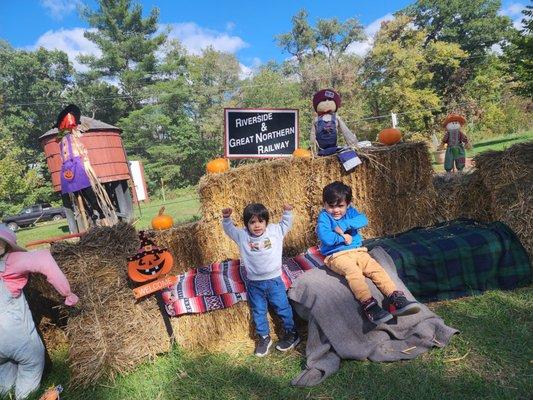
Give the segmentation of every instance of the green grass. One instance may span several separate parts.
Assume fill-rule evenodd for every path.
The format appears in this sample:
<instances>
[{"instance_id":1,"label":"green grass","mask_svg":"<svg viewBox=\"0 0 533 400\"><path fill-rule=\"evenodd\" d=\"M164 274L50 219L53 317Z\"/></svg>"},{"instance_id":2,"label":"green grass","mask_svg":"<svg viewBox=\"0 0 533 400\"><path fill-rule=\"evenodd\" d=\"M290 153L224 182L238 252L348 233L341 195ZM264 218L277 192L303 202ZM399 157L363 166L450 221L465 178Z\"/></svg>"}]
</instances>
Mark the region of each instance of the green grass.
<instances>
[{"instance_id":1,"label":"green grass","mask_svg":"<svg viewBox=\"0 0 533 400\"><path fill-rule=\"evenodd\" d=\"M483 141L474 143L472 150L467 150L466 155L469 159L480 153L490 150L504 150L513 145L517 143L533 140L533 131L530 131L522 133L488 139ZM442 164L438 164L433 161L433 167L436 172L443 172L444 168Z\"/></svg>"},{"instance_id":2,"label":"green grass","mask_svg":"<svg viewBox=\"0 0 533 400\"><path fill-rule=\"evenodd\" d=\"M225 353L196 353L177 349L135 369L132 373L119 377L113 382L105 382L84 390L66 390L64 398L69 400L176 399L406 399L410 400L475 399L529 399L533 389L532 371L533 349L532 323L533 303L532 287L509 292L492 291L479 296L435 304L430 307L442 317L447 324L461 330L443 350L436 348L414 360L390 363L379 363L343 360L340 371L315 388L299 389L290 387L289 382L300 371L305 360L303 355L297 352L282 354L276 351L261 360L251 355L252 343L237 344ZM66 362L66 350L53 353L55 366L51 375L45 378L42 387L67 382L69 377ZM299 345L299 351L304 352L304 345Z\"/></svg>"},{"instance_id":3,"label":"green grass","mask_svg":"<svg viewBox=\"0 0 533 400\"><path fill-rule=\"evenodd\" d=\"M164 202L162 199L154 199L149 203L143 203L138 206L134 206L135 226L138 230L150 227L151 220L158 212L161 206L165 205L165 213L172 216L175 224L197 219L200 215L198 198L195 189L191 188L173 192ZM24 246L29 242L64 235L69 233L67 222L64 219L56 222L54 221L40 223L33 227L24 228L17 231L17 237L18 243Z\"/></svg>"}]
</instances>

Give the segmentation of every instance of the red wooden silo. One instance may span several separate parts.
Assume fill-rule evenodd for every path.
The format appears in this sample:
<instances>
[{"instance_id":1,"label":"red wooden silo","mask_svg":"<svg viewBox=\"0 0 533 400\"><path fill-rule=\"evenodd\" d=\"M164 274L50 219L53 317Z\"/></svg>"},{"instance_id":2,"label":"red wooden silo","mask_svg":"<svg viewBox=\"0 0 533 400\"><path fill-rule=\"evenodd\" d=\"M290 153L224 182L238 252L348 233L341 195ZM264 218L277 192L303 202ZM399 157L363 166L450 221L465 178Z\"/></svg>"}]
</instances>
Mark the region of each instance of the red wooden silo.
<instances>
[{"instance_id":1,"label":"red wooden silo","mask_svg":"<svg viewBox=\"0 0 533 400\"><path fill-rule=\"evenodd\" d=\"M90 162L101 183L125 180L131 179L125 151L120 136L121 130L116 127L94 119L82 116L81 119L81 124L88 127L81 136L81 141L87 150ZM59 141L57 137L58 130L55 128L48 131L39 138L45 154L48 167L51 173L53 187L55 191L61 191L60 176L60 172L62 163L60 155L60 150Z\"/></svg>"},{"instance_id":2,"label":"red wooden silo","mask_svg":"<svg viewBox=\"0 0 533 400\"><path fill-rule=\"evenodd\" d=\"M131 221L133 217L133 205L129 182L131 178L128 162L121 138L119 128L88 117L81 116L81 124L85 129L80 139L87 151L90 163L98 178L106 190L119 218L125 221ZM45 153L47 164L51 174L54 191L61 191L60 175L62 163L60 152L60 142L57 136L59 130L55 128L48 131L39 138ZM80 231L84 225L77 206L67 194L62 194L62 199L66 212L69 228L72 233Z\"/></svg>"}]
</instances>

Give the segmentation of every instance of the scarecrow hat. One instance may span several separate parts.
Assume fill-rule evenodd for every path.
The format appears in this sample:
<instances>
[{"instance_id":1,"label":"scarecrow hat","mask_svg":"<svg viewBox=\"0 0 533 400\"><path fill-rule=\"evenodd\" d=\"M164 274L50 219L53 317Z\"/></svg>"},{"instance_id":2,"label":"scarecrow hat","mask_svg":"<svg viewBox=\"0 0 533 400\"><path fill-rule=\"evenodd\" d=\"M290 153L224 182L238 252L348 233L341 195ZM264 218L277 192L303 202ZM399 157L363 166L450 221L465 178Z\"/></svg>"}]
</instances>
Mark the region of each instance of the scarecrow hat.
<instances>
[{"instance_id":1,"label":"scarecrow hat","mask_svg":"<svg viewBox=\"0 0 533 400\"><path fill-rule=\"evenodd\" d=\"M443 127L446 127L447 124L451 122L459 122L462 127L466 122L466 118L461 115L452 113L447 115L442 124Z\"/></svg>"},{"instance_id":2,"label":"scarecrow hat","mask_svg":"<svg viewBox=\"0 0 533 400\"><path fill-rule=\"evenodd\" d=\"M79 125L81 122L81 112L78 106L74 105L75 104L70 104L61 111L58 115L57 120L54 127L60 129L65 129L64 124L68 122L75 122L76 125ZM73 121L64 121L68 116L71 113L70 120L73 116Z\"/></svg>"},{"instance_id":3,"label":"scarecrow hat","mask_svg":"<svg viewBox=\"0 0 533 400\"><path fill-rule=\"evenodd\" d=\"M22 252L28 251L27 250L17 245L17 241L15 233L5 225L4 224L0 224L0 240L3 240L9 247L10 248L5 251Z\"/></svg>"},{"instance_id":4,"label":"scarecrow hat","mask_svg":"<svg viewBox=\"0 0 533 400\"><path fill-rule=\"evenodd\" d=\"M146 236L144 231L140 231L138 235L141 242L141 247L138 249L136 254L132 256L127 259L129 261L133 261L138 260L149 254L158 254L168 250L166 249L161 249L157 246L156 246L154 242Z\"/></svg>"},{"instance_id":5,"label":"scarecrow hat","mask_svg":"<svg viewBox=\"0 0 533 400\"><path fill-rule=\"evenodd\" d=\"M341 98L339 94L332 89L325 89L318 91L313 97L313 107L317 112L317 107L320 102L328 100L331 100L335 102L337 110L338 110L341 105Z\"/></svg>"}]
</instances>

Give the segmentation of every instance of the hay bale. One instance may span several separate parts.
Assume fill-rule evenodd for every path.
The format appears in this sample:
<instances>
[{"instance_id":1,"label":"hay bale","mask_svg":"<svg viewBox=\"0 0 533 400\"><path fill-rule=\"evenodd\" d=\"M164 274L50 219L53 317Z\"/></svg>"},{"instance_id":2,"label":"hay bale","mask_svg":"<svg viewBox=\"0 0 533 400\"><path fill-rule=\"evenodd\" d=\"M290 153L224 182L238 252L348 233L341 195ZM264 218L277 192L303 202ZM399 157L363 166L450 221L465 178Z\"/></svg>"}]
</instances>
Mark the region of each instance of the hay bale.
<instances>
[{"instance_id":1,"label":"hay bale","mask_svg":"<svg viewBox=\"0 0 533 400\"><path fill-rule=\"evenodd\" d=\"M433 182L437 196L437 216L440 221L447 221L459 218L468 218L486 222L494 221L494 212L492 208L491 196L489 191L483 182L479 173L475 170L473 173L457 174L449 176L441 174L434 175Z\"/></svg>"},{"instance_id":2,"label":"hay bale","mask_svg":"<svg viewBox=\"0 0 533 400\"><path fill-rule=\"evenodd\" d=\"M242 226L242 212L245 206L252 202L262 202L271 212L271 220L276 221L280 219L284 202L294 205L294 224L284 242L284 251L286 255L296 254L311 246L316 244L315 226L317 217L322 207L322 187L338 179L351 187L354 195L353 202L357 208L366 213L369 218L369 227L362 232L367 238L397 233L418 226L426 226L435 222L434 213L436 197L431 181L432 169L427 146L420 141L389 146L378 146L361 150L359 154L363 163L353 171L346 173L335 156L306 159L288 159L268 161L239 167L222 174L203 176L199 186L199 193L203 217L198 226L198 244L203 264L238 256L238 250L235 244L222 232L220 210L231 206L234 210L233 218L238 226Z\"/></svg>"},{"instance_id":3,"label":"hay bale","mask_svg":"<svg viewBox=\"0 0 533 400\"><path fill-rule=\"evenodd\" d=\"M306 246L307 242L304 232L310 227L309 212L310 200L307 193L310 164L310 159L282 159L241 166L222 174L205 175L201 180L198 188L201 205L202 220L199 226L199 233L198 242L203 265L204 264L239 256L237 246L224 234L221 224L221 208L232 207L234 211L233 220L238 226L242 226L242 213L246 205L253 202L263 203L270 211L271 221L275 222L281 219L284 204L292 204L294 208L294 222L293 227L285 239L285 249L287 254L298 252Z\"/></svg>"},{"instance_id":4,"label":"hay bale","mask_svg":"<svg viewBox=\"0 0 533 400\"><path fill-rule=\"evenodd\" d=\"M80 302L76 309L78 314L69 318L66 330L69 342L69 363L71 371L71 385L76 386L85 386L95 382L101 378L113 378L115 374L127 371L158 353L168 351L170 347L165 328L154 297L135 303L127 275L127 257L137 250L140 244L135 229L129 224L120 224L113 227L100 227L91 229L77 244L67 243L59 243L52 246L52 254L70 281L73 290L80 298Z\"/></svg>"},{"instance_id":5,"label":"hay bale","mask_svg":"<svg viewBox=\"0 0 533 400\"><path fill-rule=\"evenodd\" d=\"M199 236L198 229L199 222L194 222L176 226L170 229L157 231L148 231L147 235L152 238L159 247L167 248L173 256L174 260L174 264L171 273L176 274L182 273L192 268L195 268L202 264L200 255L198 249L199 248L198 241Z\"/></svg>"},{"instance_id":6,"label":"hay bale","mask_svg":"<svg viewBox=\"0 0 533 400\"><path fill-rule=\"evenodd\" d=\"M505 223L515 232L527 251L531 259L533 259L533 141L516 144L503 151L491 151L479 154L474 159L475 165L483 183L488 189L490 193L490 199L495 218Z\"/></svg>"}]
</instances>

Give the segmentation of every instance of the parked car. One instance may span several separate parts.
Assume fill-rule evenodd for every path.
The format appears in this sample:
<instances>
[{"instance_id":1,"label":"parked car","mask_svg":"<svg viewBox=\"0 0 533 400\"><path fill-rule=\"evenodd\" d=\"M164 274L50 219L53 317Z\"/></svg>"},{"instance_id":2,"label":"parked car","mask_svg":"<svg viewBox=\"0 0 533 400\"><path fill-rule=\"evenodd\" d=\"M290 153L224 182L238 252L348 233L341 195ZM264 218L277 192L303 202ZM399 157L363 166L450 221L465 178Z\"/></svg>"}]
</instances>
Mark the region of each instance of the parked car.
<instances>
[{"instance_id":1,"label":"parked car","mask_svg":"<svg viewBox=\"0 0 533 400\"><path fill-rule=\"evenodd\" d=\"M22 227L31 225L37 222L62 219L66 217L65 209L61 207L56 208L47 203L43 203L30 206L23 209L19 214L11 216L7 216L1 221L5 224L12 230L14 231Z\"/></svg>"}]
</instances>

